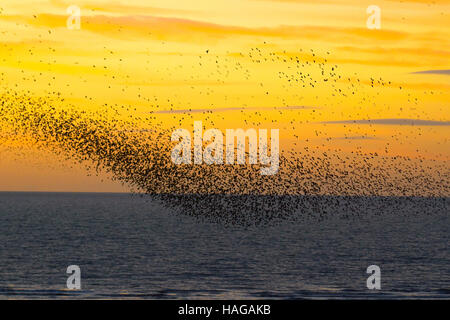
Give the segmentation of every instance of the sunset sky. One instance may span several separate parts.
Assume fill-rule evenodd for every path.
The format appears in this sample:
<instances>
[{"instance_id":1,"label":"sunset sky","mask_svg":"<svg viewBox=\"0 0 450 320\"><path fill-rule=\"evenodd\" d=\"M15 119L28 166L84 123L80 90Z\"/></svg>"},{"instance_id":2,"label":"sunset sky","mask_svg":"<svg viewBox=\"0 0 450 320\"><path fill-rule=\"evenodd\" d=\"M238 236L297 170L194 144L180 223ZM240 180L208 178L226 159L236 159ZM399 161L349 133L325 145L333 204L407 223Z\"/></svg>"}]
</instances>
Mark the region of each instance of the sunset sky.
<instances>
[{"instance_id":1,"label":"sunset sky","mask_svg":"<svg viewBox=\"0 0 450 320\"><path fill-rule=\"evenodd\" d=\"M104 104L128 106L137 114L154 114L169 127L180 120L176 110L199 110L181 123L189 129L194 120L202 120L202 110L216 110L212 117L219 128L246 127L241 118L241 108L250 114L260 111L262 115L254 114L261 128L280 128L281 145L290 146L300 137L298 144L326 149L332 147L348 151L383 152L389 144L388 156L403 155L426 158L448 163L450 156L450 64L450 0L431 1L419 0L391 1L279 0L193 0L61 1L1 0L0 5L0 68L2 92L9 89L39 97L57 91L72 105L83 110L96 110ZM83 167L76 165L72 167L45 151L6 142L0 146L0 191L124 191L128 190L102 176L88 176ZM381 10L381 30L369 30L366 25L367 17L366 8L376 4ZM73 5L81 9L80 30L67 29L67 8ZM300 70L318 81L313 86L298 86L289 81ZM327 76L335 71L342 77L335 83L329 83ZM351 120L375 120L369 124Z\"/></svg>"}]
</instances>

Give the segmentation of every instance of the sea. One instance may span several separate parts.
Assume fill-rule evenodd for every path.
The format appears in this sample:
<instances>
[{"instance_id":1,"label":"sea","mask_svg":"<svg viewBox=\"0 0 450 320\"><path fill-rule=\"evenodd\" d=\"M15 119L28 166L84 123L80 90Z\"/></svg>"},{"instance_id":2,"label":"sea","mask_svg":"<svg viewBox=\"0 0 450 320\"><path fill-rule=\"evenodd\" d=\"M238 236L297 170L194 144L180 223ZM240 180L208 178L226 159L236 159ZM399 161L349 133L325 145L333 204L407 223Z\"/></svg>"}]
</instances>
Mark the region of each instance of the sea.
<instances>
[{"instance_id":1,"label":"sea","mask_svg":"<svg viewBox=\"0 0 450 320\"><path fill-rule=\"evenodd\" d=\"M397 198L395 210L388 210L386 205L367 215L363 205L349 207L347 214L330 214L317 220L310 213L308 219L288 219L262 225L247 225L210 221L168 206L159 200L151 197L122 193L56 193L0 192L0 299L450 299L450 198L440 199L436 210L430 210L430 199L415 199L412 213L409 198ZM73 290L67 289L68 266L79 266L81 289ZM378 266L380 289L368 288L367 280L371 275L367 269L373 265ZM361 203L379 203L368 197Z\"/></svg>"}]
</instances>

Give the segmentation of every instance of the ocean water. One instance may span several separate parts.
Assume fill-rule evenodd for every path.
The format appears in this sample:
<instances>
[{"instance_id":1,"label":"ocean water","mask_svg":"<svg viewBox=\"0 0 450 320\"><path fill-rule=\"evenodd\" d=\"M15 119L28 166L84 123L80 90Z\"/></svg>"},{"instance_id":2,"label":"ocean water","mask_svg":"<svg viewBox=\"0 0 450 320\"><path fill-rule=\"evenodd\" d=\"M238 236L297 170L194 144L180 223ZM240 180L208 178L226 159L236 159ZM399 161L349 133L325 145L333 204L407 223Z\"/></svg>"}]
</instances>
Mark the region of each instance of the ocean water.
<instances>
[{"instance_id":1,"label":"ocean water","mask_svg":"<svg viewBox=\"0 0 450 320\"><path fill-rule=\"evenodd\" d=\"M450 199L440 199L436 210L430 210L430 199L396 199L397 206L393 210L368 197L362 203L371 204L372 213L365 214L364 205L355 206L346 214L329 215L323 219L316 219L312 213L308 218L252 227L199 220L191 215L178 214L156 200L129 194L25 193L0 193L0 299L7 299L222 299L249 299L270 298L279 299L326 298L355 299L450 298ZM78 265L81 269L81 291L66 290L66 270L69 265ZM367 275L366 270L369 265L378 265L381 270L381 290L369 290L366 286Z\"/></svg>"}]
</instances>

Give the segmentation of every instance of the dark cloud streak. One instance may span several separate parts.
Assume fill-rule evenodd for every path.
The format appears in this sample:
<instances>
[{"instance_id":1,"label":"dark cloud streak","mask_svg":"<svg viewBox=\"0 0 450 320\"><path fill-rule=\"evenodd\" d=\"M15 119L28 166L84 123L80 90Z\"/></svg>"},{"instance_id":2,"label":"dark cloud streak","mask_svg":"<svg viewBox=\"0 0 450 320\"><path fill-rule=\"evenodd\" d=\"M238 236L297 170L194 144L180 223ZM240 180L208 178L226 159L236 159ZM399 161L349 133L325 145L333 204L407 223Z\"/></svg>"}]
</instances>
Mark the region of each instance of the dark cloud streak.
<instances>
[{"instance_id":1,"label":"dark cloud streak","mask_svg":"<svg viewBox=\"0 0 450 320\"><path fill-rule=\"evenodd\" d=\"M427 70L415 72L411 73L413 74L435 74L446 75L450 75L450 69L443 69L441 70Z\"/></svg>"}]
</instances>

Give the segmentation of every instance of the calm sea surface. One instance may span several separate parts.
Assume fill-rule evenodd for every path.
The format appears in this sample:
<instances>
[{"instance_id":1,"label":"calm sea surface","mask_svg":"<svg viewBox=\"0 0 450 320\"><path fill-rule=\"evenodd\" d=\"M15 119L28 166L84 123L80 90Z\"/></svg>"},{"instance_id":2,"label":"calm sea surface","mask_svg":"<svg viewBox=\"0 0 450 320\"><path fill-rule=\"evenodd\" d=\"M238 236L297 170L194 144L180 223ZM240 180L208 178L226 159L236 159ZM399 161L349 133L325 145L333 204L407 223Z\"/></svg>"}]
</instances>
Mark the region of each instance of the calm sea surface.
<instances>
[{"instance_id":1,"label":"calm sea surface","mask_svg":"<svg viewBox=\"0 0 450 320\"><path fill-rule=\"evenodd\" d=\"M174 213L156 201L128 194L24 193L0 193L0 299L57 299L80 298L86 299L131 298L153 299L250 298L436 298L450 299L450 199L443 199L438 210L430 213L428 204L421 213L421 200L415 201L415 214L408 214L408 205L403 209L389 210L365 216L363 207L358 214L351 212L345 217L332 217L322 220L309 219L251 228L198 221L192 217ZM66 290L67 270L68 265L78 265L81 269L82 290L75 292ZM367 267L374 264L381 268L381 290L373 291L366 288Z\"/></svg>"}]
</instances>

